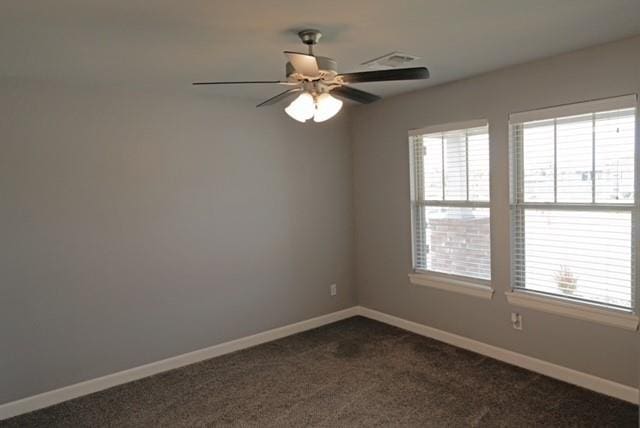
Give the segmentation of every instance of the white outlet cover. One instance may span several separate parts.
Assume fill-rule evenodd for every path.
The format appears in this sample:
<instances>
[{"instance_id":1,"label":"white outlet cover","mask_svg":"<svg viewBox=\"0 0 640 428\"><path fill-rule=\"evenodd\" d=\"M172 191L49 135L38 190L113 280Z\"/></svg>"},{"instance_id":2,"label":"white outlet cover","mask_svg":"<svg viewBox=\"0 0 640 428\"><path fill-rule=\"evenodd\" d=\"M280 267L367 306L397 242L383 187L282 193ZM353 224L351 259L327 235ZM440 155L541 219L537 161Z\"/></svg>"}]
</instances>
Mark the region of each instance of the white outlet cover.
<instances>
[{"instance_id":1,"label":"white outlet cover","mask_svg":"<svg viewBox=\"0 0 640 428\"><path fill-rule=\"evenodd\" d=\"M511 319L513 328L517 330L522 330L522 315L518 313L512 312L511 315Z\"/></svg>"}]
</instances>

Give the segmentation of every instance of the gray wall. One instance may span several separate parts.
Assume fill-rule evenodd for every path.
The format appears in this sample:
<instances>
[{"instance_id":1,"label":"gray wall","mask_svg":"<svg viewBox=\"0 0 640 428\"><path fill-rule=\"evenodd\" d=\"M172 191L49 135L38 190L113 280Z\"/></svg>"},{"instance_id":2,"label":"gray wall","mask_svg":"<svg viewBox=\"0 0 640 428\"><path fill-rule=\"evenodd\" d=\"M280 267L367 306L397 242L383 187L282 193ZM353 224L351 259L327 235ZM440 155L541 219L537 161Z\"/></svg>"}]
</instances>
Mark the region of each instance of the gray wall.
<instances>
[{"instance_id":1,"label":"gray wall","mask_svg":"<svg viewBox=\"0 0 640 428\"><path fill-rule=\"evenodd\" d=\"M362 107L322 125L301 125L287 118L280 108L256 110L251 102L214 97L192 88L157 90L12 80L0 82L2 129L0 165L0 348L0 403L13 400L351 306L357 301L365 306L633 386L638 385L638 334L524 309L524 332L512 330L504 293L509 287L507 116L510 112L640 91L640 38L636 38L511 68ZM427 125L485 117L490 121L491 153L493 284L497 292L492 301L408 285L407 274L411 269L407 130ZM338 297L329 297L328 284L338 282ZM355 203L356 238L354 242L353 199Z\"/></svg>"},{"instance_id":2,"label":"gray wall","mask_svg":"<svg viewBox=\"0 0 640 428\"><path fill-rule=\"evenodd\" d=\"M618 42L509 68L457 82L387 99L375 104L356 108L352 115L352 133L354 148L354 189L356 217L356 273L359 304L364 306L612 380L634 387L638 386L638 358L637 333L519 308L523 316L524 331L515 331L510 324L510 313L513 308L508 305L504 293L509 287L508 113L512 112L617 95L640 92L640 36ZM409 285L407 275L411 269L408 149L407 130L424 126L481 118L489 119L491 140L492 256L492 279L496 294L491 302L469 296Z\"/></svg>"},{"instance_id":3,"label":"gray wall","mask_svg":"<svg viewBox=\"0 0 640 428\"><path fill-rule=\"evenodd\" d=\"M0 109L2 128L0 164L0 273L0 403L6 402L352 306L355 302L353 264L352 162L346 115L324 124L302 125L288 118L278 106L257 110L252 102L210 97L212 92L188 86L174 90L138 89L11 81L1 81ZM329 283L338 283L338 297L329 297Z\"/></svg>"}]
</instances>

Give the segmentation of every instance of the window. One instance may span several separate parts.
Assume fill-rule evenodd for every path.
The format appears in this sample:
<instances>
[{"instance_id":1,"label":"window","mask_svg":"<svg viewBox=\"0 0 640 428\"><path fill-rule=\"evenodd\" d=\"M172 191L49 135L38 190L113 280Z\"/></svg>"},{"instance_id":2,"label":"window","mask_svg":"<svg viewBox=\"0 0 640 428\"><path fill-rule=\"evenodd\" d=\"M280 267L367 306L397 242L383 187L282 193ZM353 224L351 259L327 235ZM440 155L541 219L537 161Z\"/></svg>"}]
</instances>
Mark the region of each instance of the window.
<instances>
[{"instance_id":1,"label":"window","mask_svg":"<svg viewBox=\"0 0 640 428\"><path fill-rule=\"evenodd\" d=\"M635 253L638 240L634 235L638 221L638 199L635 167L637 160L635 133L636 121L636 96L627 96L511 115L512 181L512 288L622 309L630 310L634 307Z\"/></svg>"},{"instance_id":2,"label":"window","mask_svg":"<svg viewBox=\"0 0 640 428\"><path fill-rule=\"evenodd\" d=\"M414 272L433 272L488 281L490 277L490 220L489 197L489 144L488 127L485 120L447 126L428 128L411 132L410 139L412 194L413 240L413 252Z\"/></svg>"}]
</instances>

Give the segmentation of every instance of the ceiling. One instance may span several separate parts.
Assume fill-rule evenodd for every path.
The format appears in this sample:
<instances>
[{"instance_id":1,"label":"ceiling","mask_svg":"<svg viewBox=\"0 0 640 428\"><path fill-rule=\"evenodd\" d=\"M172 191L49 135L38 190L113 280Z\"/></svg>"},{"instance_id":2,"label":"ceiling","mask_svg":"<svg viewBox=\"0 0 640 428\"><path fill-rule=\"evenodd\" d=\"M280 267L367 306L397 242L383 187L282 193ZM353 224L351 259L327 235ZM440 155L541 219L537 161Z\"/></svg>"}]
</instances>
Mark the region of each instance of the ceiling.
<instances>
[{"instance_id":1,"label":"ceiling","mask_svg":"<svg viewBox=\"0 0 640 428\"><path fill-rule=\"evenodd\" d=\"M305 51L294 32L307 27L320 29L324 34L316 53L335 58L341 71L361 70L364 61L398 50L422 57L410 66L426 65L433 77L427 82L400 83L394 82L360 84L361 89L387 96L466 77L505 66L622 38L640 33L640 0L326 0L318 1L296 0L180 0L55 0L3 0L0 18L0 78L52 79L67 82L109 82L121 84L180 87L196 80L284 79L284 50ZM281 87L201 87L196 90L257 100L278 92Z\"/></svg>"}]
</instances>

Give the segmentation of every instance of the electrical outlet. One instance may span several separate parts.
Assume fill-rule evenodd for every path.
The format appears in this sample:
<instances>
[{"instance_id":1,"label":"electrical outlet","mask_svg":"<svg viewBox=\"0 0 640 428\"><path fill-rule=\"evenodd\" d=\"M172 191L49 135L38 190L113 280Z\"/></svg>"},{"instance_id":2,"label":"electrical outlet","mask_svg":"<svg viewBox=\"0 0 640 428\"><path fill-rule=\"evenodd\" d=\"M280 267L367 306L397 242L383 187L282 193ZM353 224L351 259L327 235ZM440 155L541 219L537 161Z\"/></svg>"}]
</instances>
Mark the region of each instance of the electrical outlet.
<instances>
[{"instance_id":1,"label":"electrical outlet","mask_svg":"<svg viewBox=\"0 0 640 428\"><path fill-rule=\"evenodd\" d=\"M332 296L336 296L337 292L337 283L336 285L335 283L330 285L330 295Z\"/></svg>"},{"instance_id":2,"label":"electrical outlet","mask_svg":"<svg viewBox=\"0 0 640 428\"><path fill-rule=\"evenodd\" d=\"M511 320L513 328L517 330L522 330L522 315L518 313L512 312L511 315Z\"/></svg>"}]
</instances>

